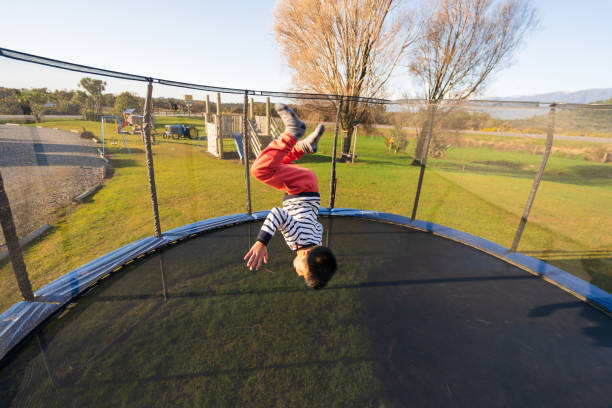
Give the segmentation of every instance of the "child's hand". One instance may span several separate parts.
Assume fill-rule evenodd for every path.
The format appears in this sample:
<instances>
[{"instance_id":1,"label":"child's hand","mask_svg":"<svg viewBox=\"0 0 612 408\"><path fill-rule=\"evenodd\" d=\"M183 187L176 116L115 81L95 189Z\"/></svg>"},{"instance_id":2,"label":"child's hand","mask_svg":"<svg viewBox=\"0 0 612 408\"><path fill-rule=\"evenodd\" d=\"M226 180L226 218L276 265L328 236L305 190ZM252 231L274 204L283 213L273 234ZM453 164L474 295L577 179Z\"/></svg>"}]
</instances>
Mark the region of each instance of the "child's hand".
<instances>
[{"instance_id":1,"label":"child's hand","mask_svg":"<svg viewBox=\"0 0 612 408\"><path fill-rule=\"evenodd\" d=\"M262 263L262 261L267 264L268 259L268 255L267 246L261 242L257 241L245 256L244 259L247 260L247 265L252 271L255 267L255 271L259 269Z\"/></svg>"}]
</instances>

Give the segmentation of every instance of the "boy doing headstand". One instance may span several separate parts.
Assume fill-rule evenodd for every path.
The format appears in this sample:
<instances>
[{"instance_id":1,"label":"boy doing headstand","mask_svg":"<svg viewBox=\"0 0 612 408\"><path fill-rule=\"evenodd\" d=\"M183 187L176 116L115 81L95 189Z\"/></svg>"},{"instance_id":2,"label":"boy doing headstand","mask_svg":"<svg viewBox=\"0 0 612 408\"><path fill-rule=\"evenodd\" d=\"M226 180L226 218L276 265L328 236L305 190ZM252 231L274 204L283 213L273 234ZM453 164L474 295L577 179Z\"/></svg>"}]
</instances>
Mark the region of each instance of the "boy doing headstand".
<instances>
[{"instance_id":1,"label":"boy doing headstand","mask_svg":"<svg viewBox=\"0 0 612 408\"><path fill-rule=\"evenodd\" d=\"M332 277L337 267L335 257L329 248L322 246L323 227L317 220L320 203L317 176L310 170L292 163L305 154L316 153L318 142L324 131L324 127L321 123L312 134L300 141L299 140L305 133L305 125L288 106L276 103L275 107L285 126L285 131L279 138L272 141L261 153L252 166L251 173L256 179L278 190L285 192L282 208L276 207L271 210L258 234L257 241L244 257L249 268L258 270L262 263L267 263L268 259L267 245L277 229L281 231L287 244L296 254L293 264L298 275L303 277L307 285L314 289L323 288Z\"/></svg>"}]
</instances>

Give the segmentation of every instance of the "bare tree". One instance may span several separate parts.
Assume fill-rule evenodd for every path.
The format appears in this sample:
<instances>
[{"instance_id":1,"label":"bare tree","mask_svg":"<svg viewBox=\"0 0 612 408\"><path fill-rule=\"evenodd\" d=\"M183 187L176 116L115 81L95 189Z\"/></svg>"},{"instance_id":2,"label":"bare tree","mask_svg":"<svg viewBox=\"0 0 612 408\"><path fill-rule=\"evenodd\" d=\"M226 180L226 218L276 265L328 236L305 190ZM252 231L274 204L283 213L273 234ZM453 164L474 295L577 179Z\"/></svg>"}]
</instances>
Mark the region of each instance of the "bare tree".
<instances>
[{"instance_id":1,"label":"bare tree","mask_svg":"<svg viewBox=\"0 0 612 408\"><path fill-rule=\"evenodd\" d=\"M405 17L399 18L400 10L396 7L400 0L294 0L290 1L279 1L276 7L274 27L277 39L292 71L295 89L304 92L322 93L360 97L383 97L387 81L411 42L413 37L401 31L412 28ZM367 104L350 99L342 104L341 125L343 132L342 151L344 159L348 153L354 127L369 117ZM314 108L324 110L323 106L315 104ZM338 101L333 101L336 110Z\"/></svg>"},{"instance_id":2,"label":"bare tree","mask_svg":"<svg viewBox=\"0 0 612 408\"><path fill-rule=\"evenodd\" d=\"M531 0L437 0L434 6L428 0L422 14L421 33L412 51L409 66L409 71L423 82L426 99L428 103L428 118L434 118L440 102L446 98L460 101L482 90L492 72L509 64L513 54L523 41L527 33L537 26L536 10L531 6ZM418 165L423 159L427 129L432 129L427 120L423 125L417 143L414 164Z\"/></svg>"}]
</instances>

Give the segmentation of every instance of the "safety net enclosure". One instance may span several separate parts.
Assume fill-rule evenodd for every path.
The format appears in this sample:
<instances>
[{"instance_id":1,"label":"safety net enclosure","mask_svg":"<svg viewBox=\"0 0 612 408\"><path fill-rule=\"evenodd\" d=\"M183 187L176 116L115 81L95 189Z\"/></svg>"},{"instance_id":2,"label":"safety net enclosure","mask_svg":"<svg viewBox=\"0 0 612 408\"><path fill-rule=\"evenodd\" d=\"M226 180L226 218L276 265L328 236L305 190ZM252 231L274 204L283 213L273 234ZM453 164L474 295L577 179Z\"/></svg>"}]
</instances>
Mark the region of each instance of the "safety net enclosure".
<instances>
[{"instance_id":1,"label":"safety net enclosure","mask_svg":"<svg viewBox=\"0 0 612 408\"><path fill-rule=\"evenodd\" d=\"M31 90L0 87L0 113L22 113L20 92L27 92L30 114L0 119L0 399L6 406L580 406L609 406L612 340L612 234L612 105L470 100L391 100L348 95L261 91L204 85L107 70L0 48L0 77L10 85L11 72L24 72L33 81ZM324 238L338 258L340 268L325 290L311 291L292 269L292 255L279 233L271 242L269 263L256 273L248 270L243 259L270 208L280 205L281 194L250 177L249 166L269 142L281 135L283 126L274 110L275 103L291 104L311 132L319 122L327 127L316 153L299 160L318 177ZM60 78L68 89L52 90ZM86 95L85 86L99 88Z\"/></svg>"},{"instance_id":2,"label":"safety net enclosure","mask_svg":"<svg viewBox=\"0 0 612 408\"><path fill-rule=\"evenodd\" d=\"M335 215L323 217L327 243L333 247L343 269L324 291L313 291L303 286L291 267L292 258L281 239L271 242L272 261L256 274L243 267L242 256L256 236L262 221L227 220L211 230L164 247L111 274L82 296L75 297L4 360L0 371L1 397L7 406L195 406L283 405L302 406L437 406L444 405L467 406L607 406L612 396L607 380L612 373L612 319L605 314L549 282L501 259L494 244L445 228L389 214L349 210L334 210ZM550 275L564 273L540 262L540 269Z\"/></svg>"}]
</instances>

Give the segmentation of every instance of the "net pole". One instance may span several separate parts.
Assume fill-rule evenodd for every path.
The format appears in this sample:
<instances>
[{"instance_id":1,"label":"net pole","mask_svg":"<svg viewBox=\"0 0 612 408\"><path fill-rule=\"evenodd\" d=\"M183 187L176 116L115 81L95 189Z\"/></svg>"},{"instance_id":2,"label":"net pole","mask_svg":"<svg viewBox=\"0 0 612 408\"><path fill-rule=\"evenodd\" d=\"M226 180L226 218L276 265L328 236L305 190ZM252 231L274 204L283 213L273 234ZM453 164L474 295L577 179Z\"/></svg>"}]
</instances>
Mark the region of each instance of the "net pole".
<instances>
[{"instance_id":1,"label":"net pole","mask_svg":"<svg viewBox=\"0 0 612 408\"><path fill-rule=\"evenodd\" d=\"M339 129L340 117L341 109L343 101L342 96L339 101L337 109L337 113L335 125L335 130L333 146L332 163L331 170L330 191L330 195L329 208L333 210L335 203L335 197L337 180L336 177L336 165L337 143Z\"/></svg>"},{"instance_id":2,"label":"net pole","mask_svg":"<svg viewBox=\"0 0 612 408\"><path fill-rule=\"evenodd\" d=\"M0 174L0 222L8 250L9 256L18 285L23 299L27 301L34 301L34 296L32 287L30 282L20 246L8 197L5 189L1 171Z\"/></svg>"},{"instance_id":3,"label":"net pole","mask_svg":"<svg viewBox=\"0 0 612 408\"><path fill-rule=\"evenodd\" d=\"M536 175L522 216L516 233L511 248L511 252L516 252L531 210L540 183L550 155L552 148L554 136L556 113L556 104L551 104L549 115L549 126L547 132L547 136L545 150L543 154L539 169Z\"/></svg>"},{"instance_id":4,"label":"net pole","mask_svg":"<svg viewBox=\"0 0 612 408\"><path fill-rule=\"evenodd\" d=\"M432 136L433 130L433 125L435 114L436 104L428 104L428 116L429 124L428 122L426 141L424 149L423 158L420 162L420 169L418 182L415 197L411 219L413 221L415 220L420 198L420 195L424 177L428 155L429 148Z\"/></svg>"},{"instance_id":5,"label":"net pole","mask_svg":"<svg viewBox=\"0 0 612 408\"><path fill-rule=\"evenodd\" d=\"M153 84L152 80L148 82L147 88L147 92L144 107L144 115L143 136L146 154L146 158L148 173L148 178L149 182L154 222L155 236L159 238L162 237L161 230L155 179L153 157L151 143L152 111L152 92Z\"/></svg>"},{"instance_id":6,"label":"net pole","mask_svg":"<svg viewBox=\"0 0 612 408\"><path fill-rule=\"evenodd\" d=\"M244 90L244 95L243 123L243 153L245 169L246 200L247 213L250 215L252 214L251 201L250 178L249 171L249 137L250 131L248 119L249 108L248 103L248 90Z\"/></svg>"}]
</instances>

